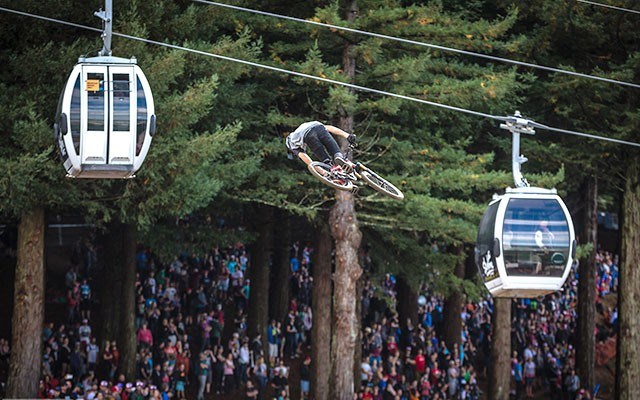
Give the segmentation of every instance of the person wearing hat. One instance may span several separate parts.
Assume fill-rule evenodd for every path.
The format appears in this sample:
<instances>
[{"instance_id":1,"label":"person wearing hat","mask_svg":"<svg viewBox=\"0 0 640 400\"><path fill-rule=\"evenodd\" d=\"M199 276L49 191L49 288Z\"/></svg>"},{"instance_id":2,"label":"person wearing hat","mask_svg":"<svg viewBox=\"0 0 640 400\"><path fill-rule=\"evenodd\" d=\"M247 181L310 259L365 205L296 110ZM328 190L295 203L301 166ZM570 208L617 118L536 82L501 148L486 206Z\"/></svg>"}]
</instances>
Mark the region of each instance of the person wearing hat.
<instances>
[{"instance_id":1,"label":"person wearing hat","mask_svg":"<svg viewBox=\"0 0 640 400\"><path fill-rule=\"evenodd\" d=\"M82 320L82 324L78 328L78 333L80 337L80 342L82 342L85 346L90 343L90 339L92 331L92 330L86 318Z\"/></svg>"},{"instance_id":2,"label":"person wearing hat","mask_svg":"<svg viewBox=\"0 0 640 400\"><path fill-rule=\"evenodd\" d=\"M286 375L286 370L284 370L279 366L274 369L275 375L272 380L271 384L274 389L276 393L280 393L284 392L288 394L289 388Z\"/></svg>"},{"instance_id":3,"label":"person wearing hat","mask_svg":"<svg viewBox=\"0 0 640 400\"><path fill-rule=\"evenodd\" d=\"M127 400L142 400L143 398L141 391L142 387L143 386L139 385L131 383L131 385L128 389L125 385L125 392L127 396Z\"/></svg>"}]
</instances>

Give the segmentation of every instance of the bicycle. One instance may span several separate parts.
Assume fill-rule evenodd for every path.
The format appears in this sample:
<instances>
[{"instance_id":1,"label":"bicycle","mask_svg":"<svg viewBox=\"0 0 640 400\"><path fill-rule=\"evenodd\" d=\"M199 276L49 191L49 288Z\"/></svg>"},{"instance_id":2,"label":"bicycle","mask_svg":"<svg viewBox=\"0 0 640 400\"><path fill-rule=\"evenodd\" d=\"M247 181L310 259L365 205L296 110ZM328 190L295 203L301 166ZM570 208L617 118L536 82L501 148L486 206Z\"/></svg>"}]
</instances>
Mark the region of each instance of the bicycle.
<instances>
[{"instance_id":1,"label":"bicycle","mask_svg":"<svg viewBox=\"0 0 640 400\"><path fill-rule=\"evenodd\" d=\"M359 161L355 162L353 171L348 174L339 170L332 170L331 166L323 162L316 161L309 163L308 168L312 175L325 184L335 189L356 193L359 188L357 184L360 179L373 189L385 195L398 200L404 199L404 194L394 185L376 173ZM354 146L350 144L348 154L353 150Z\"/></svg>"}]
</instances>

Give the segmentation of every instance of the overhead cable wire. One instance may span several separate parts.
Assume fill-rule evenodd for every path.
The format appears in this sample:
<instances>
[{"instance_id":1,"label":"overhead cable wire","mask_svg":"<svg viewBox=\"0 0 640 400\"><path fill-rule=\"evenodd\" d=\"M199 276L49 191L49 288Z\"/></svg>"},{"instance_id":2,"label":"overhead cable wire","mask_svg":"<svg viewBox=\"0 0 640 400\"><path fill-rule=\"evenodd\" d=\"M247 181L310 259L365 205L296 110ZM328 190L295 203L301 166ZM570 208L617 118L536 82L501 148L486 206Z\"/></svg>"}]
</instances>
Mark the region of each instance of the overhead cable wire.
<instances>
[{"instance_id":1,"label":"overhead cable wire","mask_svg":"<svg viewBox=\"0 0 640 400\"><path fill-rule=\"evenodd\" d=\"M356 90L373 93L434 106L452 111L456 111L472 115L495 120L508 121L511 117L498 116L490 114L435 102L413 97L366 87L349 83L280 68L245 60L230 57L153 40L116 32L112 32L113 35L146 43L206 56L256 67L286 74L333 84L348 87ZM637 147L640 147L640 143L633 142L602 136L593 135L574 131L551 127L538 123L534 123L537 128L573 135ZM53 18L38 15L16 10L0 7L0 11L2 11L35 18L78 28L99 32L103 32L101 29Z\"/></svg>"},{"instance_id":2,"label":"overhead cable wire","mask_svg":"<svg viewBox=\"0 0 640 400\"><path fill-rule=\"evenodd\" d=\"M534 121L532 124L533 127L545 130L566 134L582 137L599 140L603 140L608 141L614 143L633 146L640 147L640 143L637 143L614 138L606 137L599 136L591 134L558 128L548 126Z\"/></svg>"},{"instance_id":3,"label":"overhead cable wire","mask_svg":"<svg viewBox=\"0 0 640 400\"><path fill-rule=\"evenodd\" d=\"M331 79L289 70L255 62L239 59L167 43L157 41L116 32L112 32L113 35L165 47L189 52L219 59L240 63L251 66L270 70L300 77L317 80L337 85L348 87L356 90L374 93L435 106L454 111L457 111L481 117L505 121L506 117L501 117L481 112L466 109L399 94L371 88ZM0 10L42 19L49 21L94 31L103 32L100 29L56 19L0 7Z\"/></svg>"},{"instance_id":4,"label":"overhead cable wire","mask_svg":"<svg viewBox=\"0 0 640 400\"><path fill-rule=\"evenodd\" d=\"M640 14L640 11L611 5L592 1L586 0L575 0L578 2L591 5L596 6L607 8L615 10L620 11L637 14Z\"/></svg>"},{"instance_id":5,"label":"overhead cable wire","mask_svg":"<svg viewBox=\"0 0 640 400\"><path fill-rule=\"evenodd\" d=\"M420 46L455 53L476 57L504 63L508 63L520 66L543 70L551 72L606 82L640 89L640 84L602 77L531 63L494 56L430 43L392 36L331 24L273 13L207 0L191 0L199 3L252 13L267 16L319 26L349 32Z\"/></svg>"}]
</instances>

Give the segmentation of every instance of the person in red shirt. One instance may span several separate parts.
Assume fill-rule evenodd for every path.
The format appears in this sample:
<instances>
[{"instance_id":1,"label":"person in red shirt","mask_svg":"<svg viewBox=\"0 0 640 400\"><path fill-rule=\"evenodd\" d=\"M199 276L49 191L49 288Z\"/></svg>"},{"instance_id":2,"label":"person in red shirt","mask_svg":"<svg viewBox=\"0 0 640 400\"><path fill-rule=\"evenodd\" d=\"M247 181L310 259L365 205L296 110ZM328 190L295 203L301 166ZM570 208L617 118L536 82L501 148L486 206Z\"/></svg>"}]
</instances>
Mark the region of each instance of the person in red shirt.
<instances>
[{"instance_id":1,"label":"person in red shirt","mask_svg":"<svg viewBox=\"0 0 640 400\"><path fill-rule=\"evenodd\" d=\"M43 387L45 391L46 394L48 394L50 390L56 387L60 384L58 380L54 377L53 376L45 375L44 378L43 383Z\"/></svg>"},{"instance_id":2,"label":"person in red shirt","mask_svg":"<svg viewBox=\"0 0 640 400\"><path fill-rule=\"evenodd\" d=\"M178 353L176 360L176 367L179 368L181 364L185 366L185 370L188 376L190 369L190 353L189 349L187 349L183 351Z\"/></svg>"},{"instance_id":3,"label":"person in red shirt","mask_svg":"<svg viewBox=\"0 0 640 400\"><path fill-rule=\"evenodd\" d=\"M429 372L427 367L427 373L421 378L420 383L420 391L422 396L428 398L431 392L431 384L429 380Z\"/></svg>"},{"instance_id":4,"label":"person in red shirt","mask_svg":"<svg viewBox=\"0 0 640 400\"><path fill-rule=\"evenodd\" d=\"M418 348L418 354L414 357L414 361L416 372L421 375L425 372L426 364L426 360L423 353L423 349L422 348Z\"/></svg>"},{"instance_id":5,"label":"person in red shirt","mask_svg":"<svg viewBox=\"0 0 640 400\"><path fill-rule=\"evenodd\" d=\"M395 336L389 336L387 346L387 352L388 350L390 356L394 356L397 355L398 351L398 346L395 340Z\"/></svg>"},{"instance_id":6,"label":"person in red shirt","mask_svg":"<svg viewBox=\"0 0 640 400\"><path fill-rule=\"evenodd\" d=\"M438 368L437 363L431 370L430 376L430 380L431 386L436 386L441 377L442 373L442 371Z\"/></svg>"},{"instance_id":7,"label":"person in red shirt","mask_svg":"<svg viewBox=\"0 0 640 400\"><path fill-rule=\"evenodd\" d=\"M373 400L374 398L371 387L366 386L364 389L364 391L361 398L363 400Z\"/></svg>"}]
</instances>

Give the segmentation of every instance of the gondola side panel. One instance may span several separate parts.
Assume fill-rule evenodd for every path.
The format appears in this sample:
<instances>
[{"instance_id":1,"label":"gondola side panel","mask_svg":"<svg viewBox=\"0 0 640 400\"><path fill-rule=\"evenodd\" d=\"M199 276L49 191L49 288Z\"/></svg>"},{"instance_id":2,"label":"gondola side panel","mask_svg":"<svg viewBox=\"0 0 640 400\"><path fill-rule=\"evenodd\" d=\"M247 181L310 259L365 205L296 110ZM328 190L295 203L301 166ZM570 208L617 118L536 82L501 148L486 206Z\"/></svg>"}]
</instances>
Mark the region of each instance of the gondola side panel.
<instances>
[{"instance_id":1,"label":"gondola side panel","mask_svg":"<svg viewBox=\"0 0 640 400\"><path fill-rule=\"evenodd\" d=\"M134 170L138 170L145 159L150 147L153 136L155 132L155 105L151 89L148 81L142 70L137 66L134 67L136 82L136 86L137 123L136 134L136 152L133 165ZM144 112L144 118L142 118L142 112Z\"/></svg>"}]
</instances>

